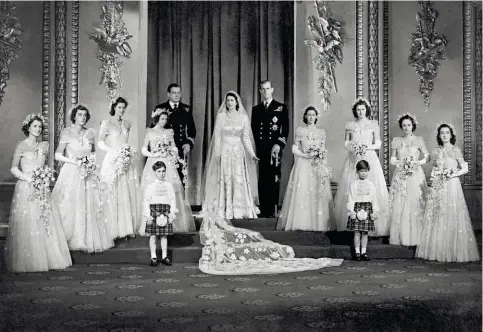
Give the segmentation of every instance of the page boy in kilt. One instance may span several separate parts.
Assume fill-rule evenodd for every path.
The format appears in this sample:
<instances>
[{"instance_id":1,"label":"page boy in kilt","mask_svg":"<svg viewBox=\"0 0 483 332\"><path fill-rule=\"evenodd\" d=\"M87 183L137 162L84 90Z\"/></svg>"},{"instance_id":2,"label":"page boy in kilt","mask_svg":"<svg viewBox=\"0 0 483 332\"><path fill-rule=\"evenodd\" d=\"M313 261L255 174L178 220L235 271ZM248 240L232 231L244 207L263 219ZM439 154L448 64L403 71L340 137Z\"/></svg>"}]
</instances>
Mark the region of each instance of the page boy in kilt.
<instances>
[{"instance_id":1,"label":"page boy in kilt","mask_svg":"<svg viewBox=\"0 0 483 332\"><path fill-rule=\"evenodd\" d=\"M359 261L369 261L370 259L366 252L368 240L368 232L375 232L375 225L374 221L377 217L380 208L377 198L375 186L367 177L370 169L369 163L364 160L360 160L356 165L356 170L358 174L358 179L354 180L350 185L347 205L348 213L348 217L347 228L354 231L354 241L355 253L354 260Z\"/></svg>"},{"instance_id":2,"label":"page boy in kilt","mask_svg":"<svg viewBox=\"0 0 483 332\"><path fill-rule=\"evenodd\" d=\"M176 205L175 191L173 185L169 182L164 180L166 172L166 165L161 161L157 161L152 167L155 173L156 180L147 186L144 196L143 205L143 218L144 222L141 227L139 234L150 236L149 244L151 255L150 266L158 266L160 261L164 265L171 266L171 262L167 256L167 236L173 234L173 222L178 211ZM159 261L156 254L156 239L158 235L161 239L162 259Z\"/></svg>"}]
</instances>

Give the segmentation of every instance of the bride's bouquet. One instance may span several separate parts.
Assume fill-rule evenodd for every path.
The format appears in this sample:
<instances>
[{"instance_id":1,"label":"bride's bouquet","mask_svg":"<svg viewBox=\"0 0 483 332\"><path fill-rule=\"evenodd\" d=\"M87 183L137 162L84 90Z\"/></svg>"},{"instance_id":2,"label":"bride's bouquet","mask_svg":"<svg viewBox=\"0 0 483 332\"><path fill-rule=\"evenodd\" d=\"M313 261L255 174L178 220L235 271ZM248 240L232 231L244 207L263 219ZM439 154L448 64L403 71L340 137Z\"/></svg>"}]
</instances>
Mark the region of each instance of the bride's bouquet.
<instances>
[{"instance_id":1,"label":"bride's bouquet","mask_svg":"<svg viewBox=\"0 0 483 332\"><path fill-rule=\"evenodd\" d=\"M365 156L367 149L367 145L361 142L357 142L357 143L352 144L352 150L356 157L362 158Z\"/></svg>"},{"instance_id":2,"label":"bride's bouquet","mask_svg":"<svg viewBox=\"0 0 483 332\"><path fill-rule=\"evenodd\" d=\"M135 158L136 156L136 152L133 147L129 146L124 146L119 150L118 154L114 160L114 163L116 171L116 175L119 176L125 173L131 168L134 163Z\"/></svg>"},{"instance_id":3,"label":"bride's bouquet","mask_svg":"<svg viewBox=\"0 0 483 332\"><path fill-rule=\"evenodd\" d=\"M407 177L414 175L417 171L419 167L419 162L412 156L406 156L402 161L401 168L403 172L403 174Z\"/></svg>"},{"instance_id":4,"label":"bride's bouquet","mask_svg":"<svg viewBox=\"0 0 483 332\"><path fill-rule=\"evenodd\" d=\"M79 169L81 179L85 179L94 174L95 174L98 168L96 161L95 155L91 155L87 156L77 157L76 162Z\"/></svg>"}]
</instances>

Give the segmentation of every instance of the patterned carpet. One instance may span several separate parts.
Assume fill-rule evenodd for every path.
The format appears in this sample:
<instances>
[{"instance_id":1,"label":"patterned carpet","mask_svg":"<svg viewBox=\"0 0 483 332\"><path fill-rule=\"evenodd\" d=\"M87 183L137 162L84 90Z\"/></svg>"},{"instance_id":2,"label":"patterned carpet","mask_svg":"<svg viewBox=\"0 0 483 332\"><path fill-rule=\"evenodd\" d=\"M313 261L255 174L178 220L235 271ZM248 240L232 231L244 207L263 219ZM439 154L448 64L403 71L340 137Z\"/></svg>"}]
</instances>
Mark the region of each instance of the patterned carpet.
<instances>
[{"instance_id":1,"label":"patterned carpet","mask_svg":"<svg viewBox=\"0 0 483 332\"><path fill-rule=\"evenodd\" d=\"M345 261L341 267L292 274L233 277L204 275L198 270L196 264L175 264L170 267L161 266L101 264L77 265L64 271L22 274L1 274L0 299L0 331L194 331L453 331L481 331L482 314L481 309L482 283L481 262L466 264L445 264L415 260L377 260L366 262Z\"/></svg>"}]
</instances>

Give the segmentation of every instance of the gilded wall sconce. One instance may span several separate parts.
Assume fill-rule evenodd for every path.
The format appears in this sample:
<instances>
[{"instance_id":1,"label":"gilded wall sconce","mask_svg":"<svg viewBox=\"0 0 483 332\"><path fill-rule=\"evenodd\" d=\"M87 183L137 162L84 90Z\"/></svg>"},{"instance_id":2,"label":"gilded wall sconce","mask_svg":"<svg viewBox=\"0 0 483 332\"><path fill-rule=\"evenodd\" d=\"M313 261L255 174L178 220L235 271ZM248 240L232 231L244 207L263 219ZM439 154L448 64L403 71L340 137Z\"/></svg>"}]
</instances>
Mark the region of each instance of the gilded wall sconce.
<instances>
[{"instance_id":1,"label":"gilded wall sconce","mask_svg":"<svg viewBox=\"0 0 483 332\"><path fill-rule=\"evenodd\" d=\"M97 57L101 64L100 70L101 74L101 78L100 85L104 84L107 91L107 97L112 102L118 95L122 87L121 76L122 58L131 58L132 50L127 41L133 37L127 31L123 18L123 6L121 2L117 1L107 1L102 7L101 20L101 24L94 26L94 32L89 37L98 44L98 52Z\"/></svg>"},{"instance_id":2,"label":"gilded wall sconce","mask_svg":"<svg viewBox=\"0 0 483 332\"><path fill-rule=\"evenodd\" d=\"M5 96L5 89L7 86L7 82L10 77L10 65L18 58L18 54L22 47L22 43L20 39L20 36L23 30L18 18L16 16L15 12L16 6L10 1L0 1L0 105L3 101L3 97Z\"/></svg>"},{"instance_id":3,"label":"gilded wall sconce","mask_svg":"<svg viewBox=\"0 0 483 332\"><path fill-rule=\"evenodd\" d=\"M447 43L447 39L444 35L434 32L435 23L439 13L432 7L431 1L418 1L422 7L422 12L418 12L416 19L418 23L416 32L411 34L411 41L410 54L408 60L409 65L415 68L419 78L419 91L427 112L430 105L430 97L434 87L434 79L436 78L440 64L439 61L445 59L444 50Z\"/></svg>"},{"instance_id":4,"label":"gilded wall sconce","mask_svg":"<svg viewBox=\"0 0 483 332\"><path fill-rule=\"evenodd\" d=\"M317 71L319 71L318 88L321 102L326 112L329 108L331 103L330 99L333 91L337 92L337 86L335 73L335 69L337 62L342 64L343 58L342 48L343 44L343 23L332 18L332 14L328 5L328 1L316 1L315 6L317 10L317 16L308 16L308 27L313 38L305 40L305 44L316 49L318 54L313 60Z\"/></svg>"}]
</instances>

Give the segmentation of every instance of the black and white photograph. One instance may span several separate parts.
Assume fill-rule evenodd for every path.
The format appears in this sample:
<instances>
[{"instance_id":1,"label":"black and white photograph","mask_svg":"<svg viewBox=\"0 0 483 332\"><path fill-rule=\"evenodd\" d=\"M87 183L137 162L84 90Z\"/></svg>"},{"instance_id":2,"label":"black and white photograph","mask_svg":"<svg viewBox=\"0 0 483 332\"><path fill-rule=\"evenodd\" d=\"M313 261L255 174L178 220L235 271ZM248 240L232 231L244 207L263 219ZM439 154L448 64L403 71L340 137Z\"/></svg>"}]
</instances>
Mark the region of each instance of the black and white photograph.
<instances>
[{"instance_id":1,"label":"black and white photograph","mask_svg":"<svg viewBox=\"0 0 483 332\"><path fill-rule=\"evenodd\" d=\"M117 332L308 331L429 331L473 332L482 331L482 1L267 1L4 1L0 5L0 332L61 331Z\"/></svg>"}]
</instances>

